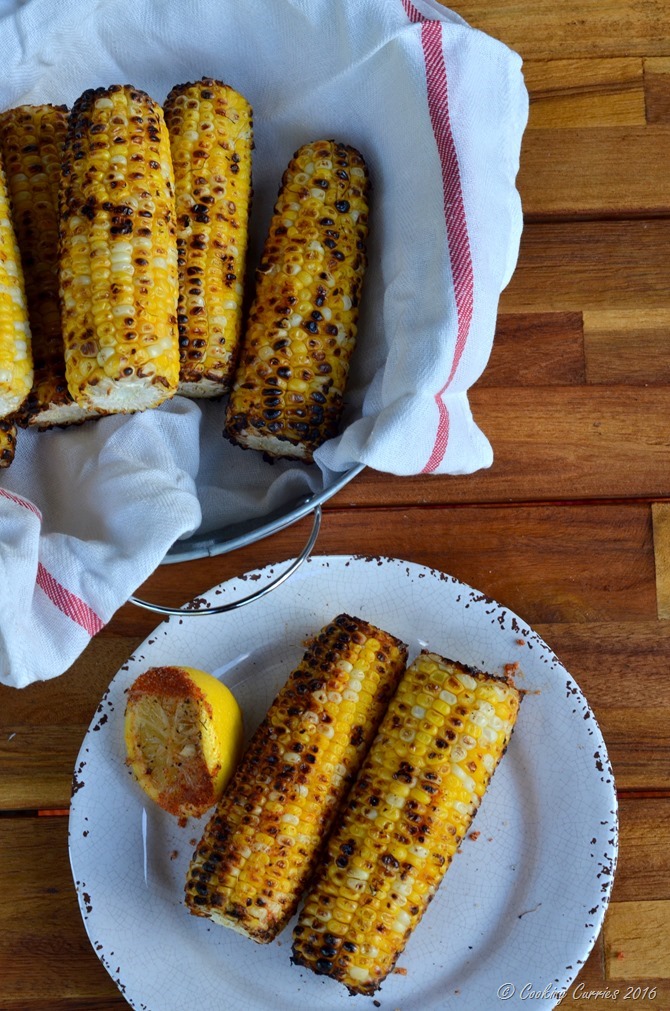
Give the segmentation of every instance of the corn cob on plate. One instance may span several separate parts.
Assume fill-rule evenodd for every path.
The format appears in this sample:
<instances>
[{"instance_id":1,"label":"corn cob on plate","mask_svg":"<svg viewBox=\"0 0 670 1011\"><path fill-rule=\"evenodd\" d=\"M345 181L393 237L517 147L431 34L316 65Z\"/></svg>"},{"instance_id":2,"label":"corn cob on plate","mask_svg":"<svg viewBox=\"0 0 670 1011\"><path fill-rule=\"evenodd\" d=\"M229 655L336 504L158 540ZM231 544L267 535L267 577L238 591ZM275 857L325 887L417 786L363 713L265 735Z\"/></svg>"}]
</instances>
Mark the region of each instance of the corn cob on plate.
<instances>
[{"instance_id":1,"label":"corn cob on plate","mask_svg":"<svg viewBox=\"0 0 670 1011\"><path fill-rule=\"evenodd\" d=\"M293 579L256 606L189 625L188 619L161 625L115 677L85 738L76 767L70 829L71 858L85 924L94 946L132 1003L157 1011L179 1011L197 1004L199 1010L328 1011L350 1008L352 999L342 984L291 963L292 921L273 943L255 944L237 932L188 914L182 892L195 845L206 830L207 817L180 830L169 815L142 799L125 766L122 728L127 688L146 668L178 662L217 672L240 701L249 735L261 723L288 673L299 664L307 642L337 611L358 615L409 644L411 658L425 649L501 676L507 664L520 663L514 682L527 691L510 745L432 903L421 920L378 995L382 1006L410 1011L442 1011L452 1003L478 1009L496 1006L501 983L555 980L556 993L568 986L600 931L616 857L616 797L602 737L585 698L552 652L522 620L476 591L439 572L399 560L326 557L310 559ZM273 578L270 568L227 583L205 595L212 605L244 593L250 575L259 586ZM355 1004L372 1008L374 997L358 996Z\"/></svg>"}]
</instances>

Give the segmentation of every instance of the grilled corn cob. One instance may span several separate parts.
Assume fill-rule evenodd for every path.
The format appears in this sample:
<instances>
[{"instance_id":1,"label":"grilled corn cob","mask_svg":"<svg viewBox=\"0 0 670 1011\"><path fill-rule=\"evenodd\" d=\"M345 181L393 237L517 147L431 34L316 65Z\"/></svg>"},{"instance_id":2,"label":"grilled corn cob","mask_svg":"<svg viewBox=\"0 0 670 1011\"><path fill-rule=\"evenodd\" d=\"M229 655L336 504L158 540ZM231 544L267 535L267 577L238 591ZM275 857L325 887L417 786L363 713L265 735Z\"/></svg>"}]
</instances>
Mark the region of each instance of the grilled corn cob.
<instances>
[{"instance_id":1,"label":"grilled corn cob","mask_svg":"<svg viewBox=\"0 0 670 1011\"><path fill-rule=\"evenodd\" d=\"M0 419L0 469L6 468L13 462L15 451L17 431L13 421L6 419Z\"/></svg>"},{"instance_id":2,"label":"grilled corn cob","mask_svg":"<svg viewBox=\"0 0 670 1011\"><path fill-rule=\"evenodd\" d=\"M466 832L491 776L508 743L519 705L519 691L511 684L424 651L408 670L392 701L345 808L342 820L330 839L317 876L294 931L293 961L345 983L351 993L372 994L391 970L431 899Z\"/></svg>"},{"instance_id":3,"label":"grilled corn cob","mask_svg":"<svg viewBox=\"0 0 670 1011\"><path fill-rule=\"evenodd\" d=\"M215 397L229 391L241 332L244 266L246 256L251 185L252 111L247 101L232 88L216 80L204 78L199 82L175 86L166 99L164 111L170 139L175 181L179 275L179 302L178 319L181 367L179 393L194 397Z\"/></svg>"},{"instance_id":4,"label":"grilled corn cob","mask_svg":"<svg viewBox=\"0 0 670 1011\"><path fill-rule=\"evenodd\" d=\"M206 829L190 864L185 899L193 914L207 916L260 942L270 942L292 917L342 797L353 780L406 662L406 647L399 640L357 618L341 614L319 634L279 694L253 738L244 757Z\"/></svg>"},{"instance_id":5,"label":"grilled corn cob","mask_svg":"<svg viewBox=\"0 0 670 1011\"><path fill-rule=\"evenodd\" d=\"M86 91L76 102L70 114L65 146L61 195L61 282L66 374L70 393L77 403L104 413L125 413L155 406L177 391L179 361L176 312L178 296L176 240L174 226L173 176L168 137L161 109L147 95L129 85Z\"/></svg>"},{"instance_id":6,"label":"grilled corn cob","mask_svg":"<svg viewBox=\"0 0 670 1011\"><path fill-rule=\"evenodd\" d=\"M0 163L0 419L6 418L19 408L31 389L33 378L33 369L30 332L23 276L18 246L11 218L9 199L4 172Z\"/></svg>"},{"instance_id":7,"label":"grilled corn cob","mask_svg":"<svg viewBox=\"0 0 670 1011\"><path fill-rule=\"evenodd\" d=\"M6 111L0 118L0 141L13 217L23 267L31 333L34 364L33 386L17 418L18 423L46 427L82 421L89 413L74 403L67 389L59 302L58 197L61 164L67 120L66 106L23 106Z\"/></svg>"},{"instance_id":8,"label":"grilled corn cob","mask_svg":"<svg viewBox=\"0 0 670 1011\"><path fill-rule=\"evenodd\" d=\"M257 286L227 413L227 435L246 448L260 449L273 456L311 461L316 448L337 433L350 359L355 344L360 288L366 263L368 173L364 161L356 150L330 140L307 144L296 153L284 176L257 276Z\"/></svg>"}]
</instances>

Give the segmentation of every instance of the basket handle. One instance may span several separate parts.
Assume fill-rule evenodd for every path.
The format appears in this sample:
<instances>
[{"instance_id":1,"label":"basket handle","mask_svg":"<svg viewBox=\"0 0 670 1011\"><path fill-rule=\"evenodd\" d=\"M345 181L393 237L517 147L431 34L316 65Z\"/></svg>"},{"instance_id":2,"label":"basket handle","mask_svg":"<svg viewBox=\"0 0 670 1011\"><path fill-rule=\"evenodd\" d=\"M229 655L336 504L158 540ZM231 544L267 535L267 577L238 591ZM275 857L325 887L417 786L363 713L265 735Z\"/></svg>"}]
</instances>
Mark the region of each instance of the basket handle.
<instances>
[{"instance_id":1,"label":"basket handle","mask_svg":"<svg viewBox=\"0 0 670 1011\"><path fill-rule=\"evenodd\" d=\"M246 596L231 602L214 607L188 610L190 602L180 607L171 607L153 603L131 595L127 601L139 607L153 611L160 614L186 616L198 616L218 614L234 610L263 597L288 579L303 563L311 553L319 533L322 517L321 504L314 507L314 519L309 539L298 556L292 560L288 567L269 583Z\"/></svg>"}]
</instances>

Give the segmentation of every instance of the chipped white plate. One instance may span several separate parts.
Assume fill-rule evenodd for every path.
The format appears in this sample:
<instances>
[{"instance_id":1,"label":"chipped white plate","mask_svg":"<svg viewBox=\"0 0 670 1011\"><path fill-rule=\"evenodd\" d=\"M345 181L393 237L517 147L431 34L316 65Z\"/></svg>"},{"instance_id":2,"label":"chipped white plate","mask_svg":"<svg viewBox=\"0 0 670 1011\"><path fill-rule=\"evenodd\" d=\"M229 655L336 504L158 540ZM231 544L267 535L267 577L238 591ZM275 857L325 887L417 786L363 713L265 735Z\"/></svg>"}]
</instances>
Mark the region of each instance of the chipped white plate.
<instances>
[{"instance_id":1,"label":"chipped white plate","mask_svg":"<svg viewBox=\"0 0 670 1011\"><path fill-rule=\"evenodd\" d=\"M311 558L288 583L241 610L208 617L172 618L157 628L112 680L82 744L75 771L70 822L70 857L84 923L96 952L131 1005L142 1011L316 1011L357 1007L424 1011L460 1007L488 1011L540 998L544 1009L554 1007L576 976L600 930L611 887L617 851L617 820L614 782L600 730L580 690L546 644L522 620L493 601L443 573L397 559L319 556ZM472 827L436 896L399 960L400 971L390 976L375 996L351 998L341 985L290 964L291 927L273 943L264 947L187 912L182 900L187 864L206 819L182 827L146 799L124 764L123 721L126 687L149 666L180 663L213 671L234 691L243 709L248 735L259 723L276 692L304 651L304 640L342 611L363 617L408 642L412 658L423 646L494 674L518 662L517 685L527 690L513 737ZM204 597L211 607L272 579L272 566L216 587Z\"/></svg>"}]
</instances>

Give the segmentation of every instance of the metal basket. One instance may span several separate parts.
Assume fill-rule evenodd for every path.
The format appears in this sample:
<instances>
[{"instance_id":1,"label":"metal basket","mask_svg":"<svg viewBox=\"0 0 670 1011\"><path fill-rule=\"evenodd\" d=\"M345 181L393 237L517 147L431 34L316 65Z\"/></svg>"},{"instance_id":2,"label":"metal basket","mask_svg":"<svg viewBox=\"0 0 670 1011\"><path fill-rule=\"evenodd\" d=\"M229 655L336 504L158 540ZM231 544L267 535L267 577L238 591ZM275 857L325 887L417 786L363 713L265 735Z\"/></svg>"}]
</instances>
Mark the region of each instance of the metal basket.
<instances>
[{"instance_id":1,"label":"metal basket","mask_svg":"<svg viewBox=\"0 0 670 1011\"><path fill-rule=\"evenodd\" d=\"M258 519L238 523L204 534L196 533L187 538L178 541L170 548L161 564L171 564L225 554L265 538L297 522L313 512L314 520L308 540L303 549L277 577L263 587L240 599L221 605L204 609L188 609L188 604L176 608L158 604L133 596L129 597L129 602L162 615L199 616L215 614L233 610L260 598L287 580L311 554L319 532L322 514L321 505L338 492L364 469L364 464L360 464L343 473L335 482L319 492L290 501L280 508Z\"/></svg>"}]
</instances>

